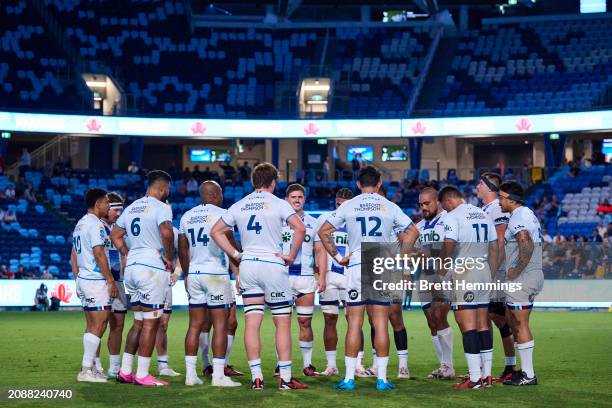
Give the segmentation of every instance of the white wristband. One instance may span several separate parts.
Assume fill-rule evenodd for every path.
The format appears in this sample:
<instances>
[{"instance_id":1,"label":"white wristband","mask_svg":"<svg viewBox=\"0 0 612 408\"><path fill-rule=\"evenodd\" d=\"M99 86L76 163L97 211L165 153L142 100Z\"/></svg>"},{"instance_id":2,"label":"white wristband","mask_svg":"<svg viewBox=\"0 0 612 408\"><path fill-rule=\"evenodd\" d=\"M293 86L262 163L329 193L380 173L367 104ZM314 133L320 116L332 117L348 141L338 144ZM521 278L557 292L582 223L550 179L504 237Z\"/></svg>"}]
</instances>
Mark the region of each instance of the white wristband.
<instances>
[{"instance_id":1,"label":"white wristband","mask_svg":"<svg viewBox=\"0 0 612 408\"><path fill-rule=\"evenodd\" d=\"M232 254L232 258L234 259L237 259L241 254L236 248Z\"/></svg>"},{"instance_id":2,"label":"white wristband","mask_svg":"<svg viewBox=\"0 0 612 408\"><path fill-rule=\"evenodd\" d=\"M334 256L334 260L336 260L339 264L343 259L343 257L338 253Z\"/></svg>"}]
</instances>

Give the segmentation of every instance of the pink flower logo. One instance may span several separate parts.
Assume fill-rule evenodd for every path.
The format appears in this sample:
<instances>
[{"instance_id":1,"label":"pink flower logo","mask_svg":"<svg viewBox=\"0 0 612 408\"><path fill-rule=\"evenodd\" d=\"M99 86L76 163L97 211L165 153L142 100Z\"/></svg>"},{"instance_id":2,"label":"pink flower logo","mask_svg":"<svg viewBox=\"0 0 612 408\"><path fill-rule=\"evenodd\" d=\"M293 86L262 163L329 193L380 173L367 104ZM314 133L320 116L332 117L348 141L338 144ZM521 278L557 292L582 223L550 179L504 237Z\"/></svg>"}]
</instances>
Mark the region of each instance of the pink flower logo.
<instances>
[{"instance_id":1,"label":"pink flower logo","mask_svg":"<svg viewBox=\"0 0 612 408\"><path fill-rule=\"evenodd\" d=\"M305 136L306 135L317 135L319 130L316 125L312 122L310 122L304 129Z\"/></svg>"},{"instance_id":2,"label":"pink flower logo","mask_svg":"<svg viewBox=\"0 0 612 408\"><path fill-rule=\"evenodd\" d=\"M53 288L51 292L51 296L56 298L65 303L69 303L72 295L72 290L71 290L69 285L61 283L62 284L56 284L54 288Z\"/></svg>"},{"instance_id":3,"label":"pink flower logo","mask_svg":"<svg viewBox=\"0 0 612 408\"><path fill-rule=\"evenodd\" d=\"M424 134L426 130L426 128L427 127L423 126L422 122L418 121L411 129L414 135L415 134Z\"/></svg>"},{"instance_id":4,"label":"pink flower logo","mask_svg":"<svg viewBox=\"0 0 612 408\"><path fill-rule=\"evenodd\" d=\"M205 134L206 130L207 130L203 123L201 122L196 122L191 128L191 130L194 135L197 134Z\"/></svg>"},{"instance_id":5,"label":"pink flower logo","mask_svg":"<svg viewBox=\"0 0 612 408\"><path fill-rule=\"evenodd\" d=\"M95 118L93 119L91 119L86 125L87 130L91 132L99 132L102 126Z\"/></svg>"},{"instance_id":6,"label":"pink flower logo","mask_svg":"<svg viewBox=\"0 0 612 408\"><path fill-rule=\"evenodd\" d=\"M529 131L531 127L531 122L526 118L522 118L517 122L516 127L518 131Z\"/></svg>"}]
</instances>

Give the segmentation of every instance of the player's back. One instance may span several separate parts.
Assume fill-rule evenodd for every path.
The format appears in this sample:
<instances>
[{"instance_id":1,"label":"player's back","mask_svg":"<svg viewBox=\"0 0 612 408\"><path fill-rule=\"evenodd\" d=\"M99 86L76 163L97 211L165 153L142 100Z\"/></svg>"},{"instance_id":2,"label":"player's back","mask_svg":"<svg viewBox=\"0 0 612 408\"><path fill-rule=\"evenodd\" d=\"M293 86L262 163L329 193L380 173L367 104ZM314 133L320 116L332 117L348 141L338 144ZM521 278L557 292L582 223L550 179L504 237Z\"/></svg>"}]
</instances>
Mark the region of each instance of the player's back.
<instances>
[{"instance_id":1,"label":"player's back","mask_svg":"<svg viewBox=\"0 0 612 408\"><path fill-rule=\"evenodd\" d=\"M201 204L191 209L185 213L181 219L180 224L179 234L184 234L189 242L190 246L190 272L198 271L213 274L228 274L228 261L227 256L210 237L210 230L226 211L223 209L211 204Z\"/></svg>"},{"instance_id":2,"label":"player's back","mask_svg":"<svg viewBox=\"0 0 612 408\"><path fill-rule=\"evenodd\" d=\"M496 232L491 219L482 209L471 204L463 203L445 215L445 238L458 242L458 248L457 257L463 258L488 257L488 243L497 240Z\"/></svg>"},{"instance_id":3,"label":"player's back","mask_svg":"<svg viewBox=\"0 0 612 408\"><path fill-rule=\"evenodd\" d=\"M372 243L372 242L385 243L396 242L397 233L406 230L412 223L409 217L395 204L376 193L363 193L345 202L337 209L334 217L329 220L335 227L345 223L347 231L349 251L351 255L351 264L361 262L361 242Z\"/></svg>"},{"instance_id":4,"label":"player's back","mask_svg":"<svg viewBox=\"0 0 612 408\"><path fill-rule=\"evenodd\" d=\"M225 215L220 218L229 226L236 225L240 234L243 253L242 259L255 258L280 263L282 262L275 254L281 252L283 222L296 213L287 202L267 192L256 192L251 193L230 207Z\"/></svg>"},{"instance_id":5,"label":"player's back","mask_svg":"<svg viewBox=\"0 0 612 408\"><path fill-rule=\"evenodd\" d=\"M539 221L531 209L525 206L520 206L511 213L509 224L505 234L506 248L506 259L508 267L514 267L518 265L519 251L516 236L520 231L527 230L534 245L532 256L526 270L535 269L541 270L542 266L542 245L541 226Z\"/></svg>"},{"instance_id":6,"label":"player's back","mask_svg":"<svg viewBox=\"0 0 612 408\"><path fill-rule=\"evenodd\" d=\"M125 209L115 224L119 227L125 229L129 244L129 250L127 260L127 266L138 264L154 267L160 269L165 269L161 256L163 245L159 230L159 226L164 222L168 221L172 222L172 211L170 206L160 201L153 197L147 196L133 202Z\"/></svg>"},{"instance_id":7,"label":"player's back","mask_svg":"<svg viewBox=\"0 0 612 408\"><path fill-rule=\"evenodd\" d=\"M107 252L107 242L110 241L101 220L97 218L94 214L88 213L78 221L73 233L73 246L77 256L78 276L83 279L96 280L100 280L105 279L100 270L93 253L93 248L99 246L104 246Z\"/></svg>"}]
</instances>

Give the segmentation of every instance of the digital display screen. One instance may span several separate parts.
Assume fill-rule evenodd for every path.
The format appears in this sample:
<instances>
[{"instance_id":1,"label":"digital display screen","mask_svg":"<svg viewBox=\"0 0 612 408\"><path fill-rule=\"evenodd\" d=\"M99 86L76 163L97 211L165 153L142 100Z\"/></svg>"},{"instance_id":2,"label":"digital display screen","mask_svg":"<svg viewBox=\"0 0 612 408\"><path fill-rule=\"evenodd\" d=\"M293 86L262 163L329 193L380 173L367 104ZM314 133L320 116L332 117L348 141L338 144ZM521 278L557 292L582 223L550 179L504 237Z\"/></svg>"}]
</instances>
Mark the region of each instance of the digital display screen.
<instances>
[{"instance_id":1,"label":"digital display screen","mask_svg":"<svg viewBox=\"0 0 612 408\"><path fill-rule=\"evenodd\" d=\"M398 145L396 146L383 146L382 148L381 161L407 161L407 146L402 146Z\"/></svg>"},{"instance_id":2,"label":"digital display screen","mask_svg":"<svg viewBox=\"0 0 612 408\"><path fill-rule=\"evenodd\" d=\"M222 150L202 149L190 149L190 161L195 162L223 162L231 160L231 155L229 151Z\"/></svg>"},{"instance_id":3,"label":"digital display screen","mask_svg":"<svg viewBox=\"0 0 612 408\"><path fill-rule=\"evenodd\" d=\"M370 161L374 161L374 151L372 146L348 146L347 151L347 161L352 161L356 157L360 156L362 160Z\"/></svg>"}]
</instances>

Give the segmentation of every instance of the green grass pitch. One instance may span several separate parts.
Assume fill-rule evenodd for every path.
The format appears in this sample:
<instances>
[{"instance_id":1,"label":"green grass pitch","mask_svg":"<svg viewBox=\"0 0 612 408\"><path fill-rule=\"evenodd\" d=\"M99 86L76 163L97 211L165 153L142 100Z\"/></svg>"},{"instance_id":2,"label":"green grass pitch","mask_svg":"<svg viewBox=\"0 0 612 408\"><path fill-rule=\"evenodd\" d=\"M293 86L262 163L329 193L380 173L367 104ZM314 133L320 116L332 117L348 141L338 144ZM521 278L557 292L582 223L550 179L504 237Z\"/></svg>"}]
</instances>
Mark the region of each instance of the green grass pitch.
<instances>
[{"instance_id":1,"label":"green grass pitch","mask_svg":"<svg viewBox=\"0 0 612 408\"><path fill-rule=\"evenodd\" d=\"M183 376L171 380L168 387L152 389L120 384L80 384L76 382L82 351L82 333L84 318L81 312L38 313L20 312L0 312L0 388L3 394L0 405L15 406L160 407L303 407L307 408L342 407L522 407L540 406L595 407L612 407L612 313L535 311L531 318L536 341L535 364L540 386L521 388L499 385L491 389L473 390L451 390L452 382L425 379L426 374L437 366L428 330L422 312L410 311L403 314L409 334L409 366L413 380L393 380L399 389L382 393L375 391L373 379L357 379L357 391L350 393L334 391L332 386L338 378L307 378L310 389L302 391L279 391L271 375L275 364L271 316L266 315L263 328L263 346L262 361L267 388L262 393L248 390L249 374L242 342L242 314L239 315L239 331L232 355L232 364L247 375L241 379L244 387L236 389L215 389L205 380L205 386L185 387ZM69 388L75 392L72 400L60 402L6 401L6 391L10 388L29 388L46 389ZM171 367L184 374L183 344L187 323L187 311L175 311L170 322L169 337L169 354ZM314 365L321 370L326 366L321 336L323 324L321 312L316 312L314 320L315 340ZM455 326L455 361L457 372L463 374L466 370L459 332ZM495 333L494 375L503 368L503 354L498 334ZM295 335L294 340L293 366L295 375L301 377L301 357ZM338 366L343 369L343 336L345 324L341 318ZM392 344L390 370L392 380L397 372L397 357ZM103 346L103 364L108 369L108 352ZM366 364L370 359L369 344L366 340ZM297 333L297 325L294 319L293 330ZM131 324L131 313L126 321Z\"/></svg>"}]
</instances>

